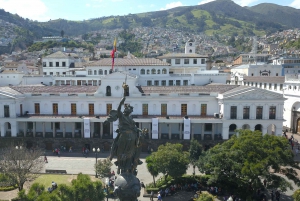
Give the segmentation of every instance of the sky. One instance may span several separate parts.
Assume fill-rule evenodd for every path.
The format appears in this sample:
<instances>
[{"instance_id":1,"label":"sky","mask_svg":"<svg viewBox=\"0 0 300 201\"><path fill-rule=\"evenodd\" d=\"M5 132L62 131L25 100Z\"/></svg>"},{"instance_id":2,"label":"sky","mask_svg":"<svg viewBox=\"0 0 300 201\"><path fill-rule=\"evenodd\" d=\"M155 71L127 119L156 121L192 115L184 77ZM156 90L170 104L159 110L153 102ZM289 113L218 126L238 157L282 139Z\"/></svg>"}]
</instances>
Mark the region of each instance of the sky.
<instances>
[{"instance_id":1,"label":"sky","mask_svg":"<svg viewBox=\"0 0 300 201\"><path fill-rule=\"evenodd\" d=\"M70 20L86 20L105 16L134 14L139 13L163 10L169 9L180 6L189 6L207 3L214 0L141 0L0 0L0 8L8 12L19 15L19 16L33 20L42 21L47 21L60 18ZM261 3L274 3L280 5L293 7L300 10L300 0L232 0L236 3L242 6L252 6Z\"/></svg>"}]
</instances>

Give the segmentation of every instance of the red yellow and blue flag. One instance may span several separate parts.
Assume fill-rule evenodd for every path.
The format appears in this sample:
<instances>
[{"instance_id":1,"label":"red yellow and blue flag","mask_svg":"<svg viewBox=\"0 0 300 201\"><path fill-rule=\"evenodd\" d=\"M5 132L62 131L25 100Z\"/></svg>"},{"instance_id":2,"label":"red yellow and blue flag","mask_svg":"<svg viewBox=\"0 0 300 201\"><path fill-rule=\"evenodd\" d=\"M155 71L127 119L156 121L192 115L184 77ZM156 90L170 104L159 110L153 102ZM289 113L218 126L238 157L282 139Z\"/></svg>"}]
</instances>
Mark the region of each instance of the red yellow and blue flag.
<instances>
[{"instance_id":1,"label":"red yellow and blue flag","mask_svg":"<svg viewBox=\"0 0 300 201\"><path fill-rule=\"evenodd\" d=\"M114 68L114 63L115 53L117 50L117 46L116 48L117 44L117 39L116 37L113 44L113 48L111 52L112 62L112 72Z\"/></svg>"}]
</instances>

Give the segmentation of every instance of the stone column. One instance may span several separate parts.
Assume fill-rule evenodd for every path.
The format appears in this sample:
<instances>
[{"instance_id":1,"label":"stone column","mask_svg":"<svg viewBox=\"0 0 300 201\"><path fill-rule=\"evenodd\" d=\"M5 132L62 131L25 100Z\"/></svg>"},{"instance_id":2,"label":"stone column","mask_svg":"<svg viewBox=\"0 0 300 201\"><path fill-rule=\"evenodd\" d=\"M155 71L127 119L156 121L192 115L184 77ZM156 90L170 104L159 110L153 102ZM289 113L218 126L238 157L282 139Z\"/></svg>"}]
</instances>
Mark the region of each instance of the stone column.
<instances>
[{"instance_id":1,"label":"stone column","mask_svg":"<svg viewBox=\"0 0 300 201\"><path fill-rule=\"evenodd\" d=\"M253 103L250 107L250 119L256 119L256 105L254 104Z\"/></svg>"},{"instance_id":2,"label":"stone column","mask_svg":"<svg viewBox=\"0 0 300 201\"><path fill-rule=\"evenodd\" d=\"M148 130L149 136L148 134L148 139L151 139L152 132L151 125L153 123L149 123L148 126Z\"/></svg>"},{"instance_id":3,"label":"stone column","mask_svg":"<svg viewBox=\"0 0 300 201\"><path fill-rule=\"evenodd\" d=\"M75 121L72 126L72 138L74 138L75 134Z\"/></svg>"},{"instance_id":4,"label":"stone column","mask_svg":"<svg viewBox=\"0 0 300 201\"><path fill-rule=\"evenodd\" d=\"M64 122L62 123L63 127L63 138L65 138L66 128L66 123Z\"/></svg>"},{"instance_id":5,"label":"stone column","mask_svg":"<svg viewBox=\"0 0 300 201\"><path fill-rule=\"evenodd\" d=\"M201 140L204 140L204 132L205 124L203 122L201 125Z\"/></svg>"},{"instance_id":6,"label":"stone column","mask_svg":"<svg viewBox=\"0 0 300 201\"><path fill-rule=\"evenodd\" d=\"M36 122L33 122L33 137L36 137Z\"/></svg>"},{"instance_id":7,"label":"stone column","mask_svg":"<svg viewBox=\"0 0 300 201\"><path fill-rule=\"evenodd\" d=\"M171 130L172 127L172 124L170 122L169 127L169 139L171 139L172 128Z\"/></svg>"},{"instance_id":8,"label":"stone column","mask_svg":"<svg viewBox=\"0 0 300 201\"><path fill-rule=\"evenodd\" d=\"M103 122L100 122L100 137L102 140L103 134Z\"/></svg>"},{"instance_id":9,"label":"stone column","mask_svg":"<svg viewBox=\"0 0 300 201\"><path fill-rule=\"evenodd\" d=\"M45 138L45 122L42 123L43 129L43 138Z\"/></svg>"},{"instance_id":10,"label":"stone column","mask_svg":"<svg viewBox=\"0 0 300 201\"><path fill-rule=\"evenodd\" d=\"M216 124L212 123L212 140L214 140L215 134L215 125Z\"/></svg>"},{"instance_id":11,"label":"stone column","mask_svg":"<svg viewBox=\"0 0 300 201\"><path fill-rule=\"evenodd\" d=\"M5 136L5 125L2 121L0 125L1 129L1 137Z\"/></svg>"},{"instance_id":12,"label":"stone column","mask_svg":"<svg viewBox=\"0 0 300 201\"><path fill-rule=\"evenodd\" d=\"M240 103L237 107L237 119L243 119L243 107Z\"/></svg>"},{"instance_id":13,"label":"stone column","mask_svg":"<svg viewBox=\"0 0 300 201\"><path fill-rule=\"evenodd\" d=\"M229 138L229 127L227 127L223 125L222 128L222 137L224 140L228 140Z\"/></svg>"},{"instance_id":14,"label":"stone column","mask_svg":"<svg viewBox=\"0 0 300 201\"><path fill-rule=\"evenodd\" d=\"M179 139L182 139L182 123L179 123Z\"/></svg>"},{"instance_id":15,"label":"stone column","mask_svg":"<svg viewBox=\"0 0 300 201\"><path fill-rule=\"evenodd\" d=\"M158 139L161 139L161 126L159 124L161 123L158 123L158 133L159 131L158 136L159 134Z\"/></svg>"},{"instance_id":16,"label":"stone column","mask_svg":"<svg viewBox=\"0 0 300 201\"><path fill-rule=\"evenodd\" d=\"M263 107L263 119L269 119L269 105L267 104L266 103Z\"/></svg>"},{"instance_id":17,"label":"stone column","mask_svg":"<svg viewBox=\"0 0 300 201\"><path fill-rule=\"evenodd\" d=\"M55 126L55 122L51 122L52 124L52 125L53 138L55 138L55 130L56 130Z\"/></svg>"}]
</instances>

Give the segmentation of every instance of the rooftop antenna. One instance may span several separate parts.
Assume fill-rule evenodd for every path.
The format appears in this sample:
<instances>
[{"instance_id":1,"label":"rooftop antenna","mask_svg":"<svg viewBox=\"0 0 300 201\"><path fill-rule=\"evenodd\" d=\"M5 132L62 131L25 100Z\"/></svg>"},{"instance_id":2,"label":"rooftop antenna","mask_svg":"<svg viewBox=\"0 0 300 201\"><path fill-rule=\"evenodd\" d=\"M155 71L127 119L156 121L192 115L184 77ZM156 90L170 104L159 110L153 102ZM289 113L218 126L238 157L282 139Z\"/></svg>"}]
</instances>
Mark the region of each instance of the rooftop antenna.
<instances>
[{"instance_id":1,"label":"rooftop antenna","mask_svg":"<svg viewBox=\"0 0 300 201\"><path fill-rule=\"evenodd\" d=\"M251 51L254 61L255 64L257 64L257 36L254 36L253 38L252 51Z\"/></svg>"}]
</instances>

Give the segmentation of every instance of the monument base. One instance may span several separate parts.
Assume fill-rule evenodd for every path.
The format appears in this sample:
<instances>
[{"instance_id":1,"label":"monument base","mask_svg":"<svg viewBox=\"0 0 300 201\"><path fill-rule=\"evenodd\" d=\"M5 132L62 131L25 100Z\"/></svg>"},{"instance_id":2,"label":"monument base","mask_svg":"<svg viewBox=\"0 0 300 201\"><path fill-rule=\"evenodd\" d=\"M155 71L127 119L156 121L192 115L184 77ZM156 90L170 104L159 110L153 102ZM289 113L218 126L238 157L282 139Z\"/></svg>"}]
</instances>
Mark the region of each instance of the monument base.
<instances>
[{"instance_id":1,"label":"monument base","mask_svg":"<svg viewBox=\"0 0 300 201\"><path fill-rule=\"evenodd\" d=\"M120 173L122 174L118 175L116 181L115 179L114 187L115 185L114 193L120 200L121 201L136 201L139 196L140 196L140 192L141 188L140 181L134 174L130 173Z\"/></svg>"}]
</instances>

